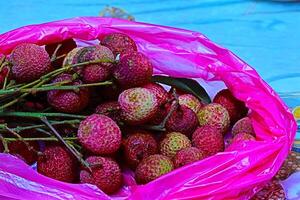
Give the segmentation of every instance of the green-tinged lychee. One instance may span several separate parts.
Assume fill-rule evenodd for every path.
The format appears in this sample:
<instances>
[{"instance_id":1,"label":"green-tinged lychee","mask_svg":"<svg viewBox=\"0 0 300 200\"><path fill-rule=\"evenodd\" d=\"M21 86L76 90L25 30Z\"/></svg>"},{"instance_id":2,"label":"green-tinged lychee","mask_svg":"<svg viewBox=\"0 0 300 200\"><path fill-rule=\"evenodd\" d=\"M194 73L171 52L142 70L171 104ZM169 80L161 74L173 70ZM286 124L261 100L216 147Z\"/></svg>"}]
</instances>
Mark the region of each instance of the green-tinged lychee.
<instances>
[{"instance_id":1,"label":"green-tinged lychee","mask_svg":"<svg viewBox=\"0 0 300 200\"><path fill-rule=\"evenodd\" d=\"M187 136L178 132L170 132L172 133L168 133L165 137L160 143L160 153L163 155L167 156L172 159L176 154L179 151L185 148L190 147L191 147L191 142Z\"/></svg>"},{"instance_id":2,"label":"green-tinged lychee","mask_svg":"<svg viewBox=\"0 0 300 200\"><path fill-rule=\"evenodd\" d=\"M73 182L77 179L78 169L78 164L76 160L72 155L66 148L61 146L57 144L50 144L45 147L45 149L42 155L38 157L37 166L37 171L42 174L49 177L60 181L69 182Z\"/></svg>"},{"instance_id":3,"label":"green-tinged lychee","mask_svg":"<svg viewBox=\"0 0 300 200\"><path fill-rule=\"evenodd\" d=\"M137 51L137 47L133 39L132 39L127 35L120 33L112 33L105 36L104 37L101 41L101 44L107 47L113 52L115 56L118 54L122 54L120 55L131 53Z\"/></svg>"},{"instance_id":4,"label":"green-tinged lychee","mask_svg":"<svg viewBox=\"0 0 300 200\"><path fill-rule=\"evenodd\" d=\"M121 171L119 166L113 159L106 157L95 156L91 156L86 159L86 161L90 166L93 172L89 172L89 171L85 169L81 170L80 175L80 179L81 183L87 183L95 185L100 189L107 194L111 194L116 192L121 188L122 184L122 176Z\"/></svg>"},{"instance_id":5,"label":"green-tinged lychee","mask_svg":"<svg viewBox=\"0 0 300 200\"><path fill-rule=\"evenodd\" d=\"M173 157L174 164L176 168L183 167L181 166L187 165L200 160L204 158L204 156L202 152L198 148L194 147L187 147L189 148L185 148L177 152L174 158Z\"/></svg>"},{"instance_id":6,"label":"green-tinged lychee","mask_svg":"<svg viewBox=\"0 0 300 200\"><path fill-rule=\"evenodd\" d=\"M230 123L230 118L228 112L222 105L215 103L211 103L201 108L197 115L198 117L199 122L200 126L207 125L214 126L223 134L225 134L228 130Z\"/></svg>"},{"instance_id":7,"label":"green-tinged lychee","mask_svg":"<svg viewBox=\"0 0 300 200\"><path fill-rule=\"evenodd\" d=\"M77 56L78 58L78 52L84 47L77 47L73 49L66 55L65 59L64 57L63 66L75 64L76 64L78 60Z\"/></svg>"},{"instance_id":8,"label":"green-tinged lychee","mask_svg":"<svg viewBox=\"0 0 300 200\"><path fill-rule=\"evenodd\" d=\"M149 132L137 130L131 133L128 137L123 140L123 148L126 161L129 166L134 169L140 162L143 159L158 152L158 146L156 141L152 135Z\"/></svg>"},{"instance_id":9,"label":"green-tinged lychee","mask_svg":"<svg viewBox=\"0 0 300 200\"><path fill-rule=\"evenodd\" d=\"M150 61L146 56L141 53L136 52L131 54L126 54L120 57L119 63L114 67L113 71L113 75L119 85L123 88L128 88L142 86L150 82L153 72L153 67Z\"/></svg>"},{"instance_id":10,"label":"green-tinged lychee","mask_svg":"<svg viewBox=\"0 0 300 200\"><path fill-rule=\"evenodd\" d=\"M108 102L105 102L98 105L95 110L95 113L104 115L109 117L115 121L115 122L120 123L121 121L121 108L118 102L116 101L112 101Z\"/></svg>"},{"instance_id":11,"label":"green-tinged lychee","mask_svg":"<svg viewBox=\"0 0 300 200\"><path fill-rule=\"evenodd\" d=\"M230 118L231 124L235 123L235 122L243 117L247 115L248 110L245 105L245 103L235 98L232 94L229 89L224 89L217 93L218 94L214 97L213 102L216 103L220 104L225 108L226 108L229 114Z\"/></svg>"},{"instance_id":12,"label":"green-tinged lychee","mask_svg":"<svg viewBox=\"0 0 300 200\"><path fill-rule=\"evenodd\" d=\"M178 97L179 103L181 105L183 105L189 108L195 112L197 114L204 105L201 101L199 101L196 97L191 94L183 94Z\"/></svg>"},{"instance_id":13,"label":"green-tinged lychee","mask_svg":"<svg viewBox=\"0 0 300 200\"><path fill-rule=\"evenodd\" d=\"M255 133L252 125L251 120L249 117L245 117L237 121L234 125L232 129L232 133L233 135L237 135L239 133L244 133L249 134L255 136Z\"/></svg>"},{"instance_id":14,"label":"green-tinged lychee","mask_svg":"<svg viewBox=\"0 0 300 200\"><path fill-rule=\"evenodd\" d=\"M121 133L120 129L116 123L110 118L104 115L96 114L92 114L80 123L78 130L78 134L77 134L79 141L84 148L96 154L111 154L117 151L121 144Z\"/></svg>"},{"instance_id":15,"label":"green-tinged lychee","mask_svg":"<svg viewBox=\"0 0 300 200\"><path fill-rule=\"evenodd\" d=\"M81 111L88 105L89 101L90 93L88 89L83 87L78 90L79 91L69 90L52 90L47 93L47 95L48 103L56 110L61 112L72 113L80 112ZM72 75L68 74L62 74L58 76L51 83L68 82L70 83L64 84L65 85L79 85L83 83L79 80L73 80L73 79Z\"/></svg>"},{"instance_id":16,"label":"green-tinged lychee","mask_svg":"<svg viewBox=\"0 0 300 200\"><path fill-rule=\"evenodd\" d=\"M121 108L121 112L122 118L126 123L134 125L140 124L144 123L148 121L154 116L158 109L158 105L156 97L150 90L143 88L133 88L123 91L119 96L119 97L118 101Z\"/></svg>"},{"instance_id":17,"label":"green-tinged lychee","mask_svg":"<svg viewBox=\"0 0 300 200\"><path fill-rule=\"evenodd\" d=\"M208 157L220 152L224 151L224 140L223 135L220 131L220 130L213 126L206 125L196 129L192 136L192 145L196 147L203 152L203 157Z\"/></svg>"},{"instance_id":18,"label":"green-tinged lychee","mask_svg":"<svg viewBox=\"0 0 300 200\"><path fill-rule=\"evenodd\" d=\"M10 59L13 65L12 69L12 73L16 81L21 83L26 82L30 82L35 80L46 74L52 70L52 69L49 56L45 49L35 44L28 43L24 43L16 46L12 52Z\"/></svg>"},{"instance_id":19,"label":"green-tinged lychee","mask_svg":"<svg viewBox=\"0 0 300 200\"><path fill-rule=\"evenodd\" d=\"M190 136L195 130L199 124L197 117L197 115L189 108L185 106L179 106L170 116L166 123L166 130L170 132L175 131L182 133L188 136ZM170 109L167 111L170 112Z\"/></svg>"},{"instance_id":20,"label":"green-tinged lychee","mask_svg":"<svg viewBox=\"0 0 300 200\"><path fill-rule=\"evenodd\" d=\"M170 158L167 158L169 157L162 155L156 154L148 157L142 160L142 161L138 166L135 172L135 176L138 183L146 184L147 183L154 180L167 173L173 170L174 169L174 165Z\"/></svg>"},{"instance_id":21,"label":"green-tinged lychee","mask_svg":"<svg viewBox=\"0 0 300 200\"><path fill-rule=\"evenodd\" d=\"M103 81L107 80L110 76L113 65L111 62L113 62L114 58L113 54L110 49L104 46L98 45L94 46L92 46L84 47L77 52L77 62L80 63L89 61L102 60L103 60L103 62L92 64L87 65L83 67L80 67L77 69L84 82L89 83L94 83Z\"/></svg>"},{"instance_id":22,"label":"green-tinged lychee","mask_svg":"<svg viewBox=\"0 0 300 200\"><path fill-rule=\"evenodd\" d=\"M160 106L164 105L168 100L168 92L160 85L156 83L149 83L143 86L143 88L149 89L154 95L155 93L156 99L157 97L158 105Z\"/></svg>"}]
</instances>

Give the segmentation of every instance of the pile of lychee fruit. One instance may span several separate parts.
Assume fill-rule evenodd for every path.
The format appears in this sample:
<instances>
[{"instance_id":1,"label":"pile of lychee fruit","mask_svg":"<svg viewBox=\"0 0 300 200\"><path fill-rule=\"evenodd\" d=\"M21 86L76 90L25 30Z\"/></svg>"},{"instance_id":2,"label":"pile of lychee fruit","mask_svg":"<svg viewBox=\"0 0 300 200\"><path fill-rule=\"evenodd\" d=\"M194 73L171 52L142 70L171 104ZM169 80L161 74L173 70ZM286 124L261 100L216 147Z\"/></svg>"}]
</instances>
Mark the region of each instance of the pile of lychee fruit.
<instances>
[{"instance_id":1,"label":"pile of lychee fruit","mask_svg":"<svg viewBox=\"0 0 300 200\"><path fill-rule=\"evenodd\" d=\"M73 183L87 183L95 185L107 194L116 193L123 185L122 170L131 169L134 173L135 179L138 184L145 184L181 167L197 162L230 148L232 143L248 140L255 140L255 134L244 103L236 99L228 89L222 90L213 98L213 102L206 102L197 95L188 91L178 85L167 86L153 81L153 66L150 58L139 52L136 42L127 35L119 33L112 33L99 38L100 43L92 46L80 47L71 39L58 43L41 46L29 43L23 43L16 46L10 55L0 56L0 121L1 150L19 157L29 164L37 163L37 171L41 174L61 181Z\"/></svg>"}]
</instances>

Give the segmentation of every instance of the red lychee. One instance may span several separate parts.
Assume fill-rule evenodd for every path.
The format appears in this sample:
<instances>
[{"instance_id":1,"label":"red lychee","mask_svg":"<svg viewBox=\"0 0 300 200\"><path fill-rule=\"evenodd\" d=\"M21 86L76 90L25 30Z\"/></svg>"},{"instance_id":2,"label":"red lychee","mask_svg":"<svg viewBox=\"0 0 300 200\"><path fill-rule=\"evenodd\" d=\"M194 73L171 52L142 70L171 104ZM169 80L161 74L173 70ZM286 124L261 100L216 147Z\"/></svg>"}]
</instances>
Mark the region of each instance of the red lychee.
<instances>
[{"instance_id":1,"label":"red lychee","mask_svg":"<svg viewBox=\"0 0 300 200\"><path fill-rule=\"evenodd\" d=\"M153 72L153 67L151 63L147 57L141 53L136 52L131 54L126 54L120 57L120 61L119 62L115 67L113 71L113 75L116 80L120 85L121 87L125 88L129 88L133 87L142 86L150 82Z\"/></svg>"},{"instance_id":2,"label":"red lychee","mask_svg":"<svg viewBox=\"0 0 300 200\"><path fill-rule=\"evenodd\" d=\"M181 105L183 105L189 108L195 112L197 114L204 105L201 101L199 101L196 97L191 94L183 94L178 97L179 103Z\"/></svg>"},{"instance_id":3,"label":"red lychee","mask_svg":"<svg viewBox=\"0 0 300 200\"><path fill-rule=\"evenodd\" d=\"M137 51L137 47L136 44L133 39L132 39L127 35L120 33L112 33L105 36L104 37L101 42L101 44L107 47L113 52L116 57L117 54L121 54L122 55L127 53L131 53Z\"/></svg>"},{"instance_id":4,"label":"red lychee","mask_svg":"<svg viewBox=\"0 0 300 200\"><path fill-rule=\"evenodd\" d=\"M171 115L169 119L167 120L166 124L165 128L166 126L167 131L171 131L169 132L176 131L182 133L188 136L190 136L195 130L199 124L197 117L197 116L192 110L185 106L179 106Z\"/></svg>"},{"instance_id":5,"label":"red lychee","mask_svg":"<svg viewBox=\"0 0 300 200\"><path fill-rule=\"evenodd\" d=\"M45 49L35 44L25 43L16 46L13 51L10 57L11 61L13 65L12 69L12 73L17 82L30 82L35 80L46 74L52 70L52 69L49 56Z\"/></svg>"},{"instance_id":6,"label":"red lychee","mask_svg":"<svg viewBox=\"0 0 300 200\"><path fill-rule=\"evenodd\" d=\"M213 126L206 125L196 129L192 136L192 141L193 145L203 152L203 157L208 157L220 152L224 151L224 139L222 133L217 128Z\"/></svg>"},{"instance_id":7,"label":"red lychee","mask_svg":"<svg viewBox=\"0 0 300 200\"><path fill-rule=\"evenodd\" d=\"M72 113L80 112L82 110L88 105L89 101L90 94L88 88L85 88L81 87L78 91L70 90L52 90L47 93L47 95L48 103L55 109L61 112ZM57 83L62 82L69 81L69 83L63 85L79 85L83 83L79 80L73 80L73 79L72 75L68 74L62 74L58 76L51 82L53 83Z\"/></svg>"},{"instance_id":8,"label":"red lychee","mask_svg":"<svg viewBox=\"0 0 300 200\"><path fill-rule=\"evenodd\" d=\"M92 170L92 172L90 172L85 169L81 170L80 175L80 179L81 183L87 183L95 185L100 189L107 194L111 194L116 192L121 188L122 184L122 176L121 171L119 166L113 159L105 157L95 156L91 156L86 159L86 161L90 166Z\"/></svg>"},{"instance_id":9,"label":"red lychee","mask_svg":"<svg viewBox=\"0 0 300 200\"><path fill-rule=\"evenodd\" d=\"M149 83L143 86L143 88L149 89L154 95L155 93L156 99L157 97L158 105L160 106L164 105L168 100L168 92L160 85L156 83Z\"/></svg>"},{"instance_id":10,"label":"red lychee","mask_svg":"<svg viewBox=\"0 0 300 200\"><path fill-rule=\"evenodd\" d=\"M51 58L54 52L61 43L61 45L58 49L56 53L56 57L60 57L60 58L55 60L51 63L53 67L61 67L63 63L63 61L65 57L66 56L62 56L66 54L67 54L72 50L77 47L76 42L72 39L68 39L61 42L49 44L45 45L45 49L48 53Z\"/></svg>"},{"instance_id":11,"label":"red lychee","mask_svg":"<svg viewBox=\"0 0 300 200\"><path fill-rule=\"evenodd\" d=\"M177 152L173 160L176 168L183 167L181 166L187 165L202 159L204 158L204 156L200 150L198 148L194 147L187 147L189 148L185 148Z\"/></svg>"},{"instance_id":12,"label":"red lychee","mask_svg":"<svg viewBox=\"0 0 300 200\"><path fill-rule=\"evenodd\" d=\"M136 125L144 123L150 120L154 116L158 109L158 105L156 97L150 90L143 88L133 88L123 91L119 96L119 97L118 101L121 108L121 112L122 118L125 122L132 125Z\"/></svg>"},{"instance_id":13,"label":"red lychee","mask_svg":"<svg viewBox=\"0 0 300 200\"><path fill-rule=\"evenodd\" d=\"M199 122L200 126L207 125L214 126L223 134L225 134L227 132L230 125L230 120L228 112L222 105L215 103L211 103L201 108L197 115L198 117Z\"/></svg>"},{"instance_id":14,"label":"red lychee","mask_svg":"<svg viewBox=\"0 0 300 200\"><path fill-rule=\"evenodd\" d=\"M149 133L145 131L134 131L133 133L129 135L126 139L123 140L123 148L126 161L129 166L134 169L140 162L143 159L158 152L158 146L156 141L153 136Z\"/></svg>"},{"instance_id":15,"label":"red lychee","mask_svg":"<svg viewBox=\"0 0 300 200\"><path fill-rule=\"evenodd\" d=\"M236 142L245 141L254 141L255 139L256 138L252 135L245 133L239 133L235 135L232 140L232 143Z\"/></svg>"},{"instance_id":16,"label":"red lychee","mask_svg":"<svg viewBox=\"0 0 300 200\"><path fill-rule=\"evenodd\" d=\"M253 128L252 125L251 121L249 117L245 117L237 121L234 125L232 129L232 133L233 135L237 135L239 133L244 133L249 134L255 136L255 133Z\"/></svg>"},{"instance_id":17,"label":"red lychee","mask_svg":"<svg viewBox=\"0 0 300 200\"><path fill-rule=\"evenodd\" d=\"M89 83L94 83L104 81L108 79L111 74L111 71L113 64L108 62L101 62L99 63L87 65L83 67L79 67L79 72L84 82ZM114 58L113 54L110 49L104 46L98 45L96 46L91 46L85 47L79 50L77 53L78 54L77 59L78 63L79 63L96 60L102 60L114 62Z\"/></svg>"},{"instance_id":18,"label":"red lychee","mask_svg":"<svg viewBox=\"0 0 300 200\"><path fill-rule=\"evenodd\" d=\"M116 101L111 101L109 102L105 102L101 104L98 105L95 110L95 113L104 115L109 117L114 120L114 121L118 123L121 122L121 108L118 102Z\"/></svg>"},{"instance_id":19,"label":"red lychee","mask_svg":"<svg viewBox=\"0 0 300 200\"><path fill-rule=\"evenodd\" d=\"M261 190L253 196L250 200L286 200L286 197L285 192L282 186L278 180L272 180L266 184L262 190Z\"/></svg>"},{"instance_id":20,"label":"red lychee","mask_svg":"<svg viewBox=\"0 0 300 200\"><path fill-rule=\"evenodd\" d=\"M243 117L247 114L248 110L245 105L245 103L235 98L232 94L229 89L223 89L225 90L221 90L214 98L213 101L214 103L218 103L220 104L227 109L228 112L230 117L231 124L235 123L235 122Z\"/></svg>"},{"instance_id":21,"label":"red lychee","mask_svg":"<svg viewBox=\"0 0 300 200\"><path fill-rule=\"evenodd\" d=\"M142 161L138 166L135 172L135 176L138 183L140 183L144 184L154 180L167 173L173 170L174 169L174 165L170 158L167 158L169 157L163 155L155 154L156 155L151 155L148 157L142 160Z\"/></svg>"},{"instance_id":22,"label":"red lychee","mask_svg":"<svg viewBox=\"0 0 300 200\"><path fill-rule=\"evenodd\" d=\"M80 123L77 136L79 140L83 147L92 152L96 154L111 154L117 151L121 144L121 133L120 129L116 123L110 118L104 115L96 114L92 114Z\"/></svg>"},{"instance_id":23,"label":"red lychee","mask_svg":"<svg viewBox=\"0 0 300 200\"><path fill-rule=\"evenodd\" d=\"M38 157L37 166L37 171L42 174L51 178L62 181L67 182L73 182L76 180L77 176L78 168L77 169L78 164L77 162L67 149L57 144L48 144L45 148L43 155L42 155Z\"/></svg>"}]
</instances>

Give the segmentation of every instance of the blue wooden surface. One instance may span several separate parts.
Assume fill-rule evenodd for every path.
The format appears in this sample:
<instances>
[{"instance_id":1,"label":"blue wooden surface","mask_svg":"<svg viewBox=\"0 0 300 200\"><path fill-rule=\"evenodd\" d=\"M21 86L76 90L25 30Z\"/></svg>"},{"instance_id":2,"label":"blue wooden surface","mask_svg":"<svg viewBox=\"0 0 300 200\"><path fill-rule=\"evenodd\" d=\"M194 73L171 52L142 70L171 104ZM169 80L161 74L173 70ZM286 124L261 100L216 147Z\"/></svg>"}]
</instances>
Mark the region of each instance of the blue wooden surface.
<instances>
[{"instance_id":1,"label":"blue wooden surface","mask_svg":"<svg viewBox=\"0 0 300 200\"><path fill-rule=\"evenodd\" d=\"M190 1L172 0L122 0L113 0L109 1L97 0L51 0L12 0L8 1L0 1L0 33L28 24L39 23L78 16L95 16L107 5L123 8L129 12L139 21L183 28L201 32L217 43L228 48L252 66L257 69L264 79L268 82L279 92L300 91L300 74L299 70L300 46L300 3L284 3L269 1L227 0L194 0ZM299 104L296 99L286 99L286 102L292 106Z\"/></svg>"}]
</instances>

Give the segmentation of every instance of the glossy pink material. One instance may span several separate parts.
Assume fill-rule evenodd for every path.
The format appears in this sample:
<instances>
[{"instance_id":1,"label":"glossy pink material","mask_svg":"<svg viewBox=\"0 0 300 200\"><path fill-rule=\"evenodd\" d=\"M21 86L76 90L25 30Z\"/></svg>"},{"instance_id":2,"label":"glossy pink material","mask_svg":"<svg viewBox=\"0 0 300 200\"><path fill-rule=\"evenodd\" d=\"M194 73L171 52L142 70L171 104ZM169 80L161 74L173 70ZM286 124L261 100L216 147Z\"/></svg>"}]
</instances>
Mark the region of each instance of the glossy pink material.
<instances>
[{"instance_id":1,"label":"glossy pink material","mask_svg":"<svg viewBox=\"0 0 300 200\"><path fill-rule=\"evenodd\" d=\"M127 34L136 41L139 51L149 56L155 67L155 73L179 77L195 78L211 87L222 80L238 99L243 100L251 110L250 118L252 119L258 140L234 145L231 151L221 153L190 165L176 170L160 178L145 185L136 185L131 173L124 173L126 185L118 194L108 197L92 186L76 184L69 184L55 181L38 174L20 160L4 154L0 154L0 197L12 198L25 200L34 199L38 200L49 199L135 199L247 199L257 191L263 183L270 179L277 171L290 150L296 130L296 124L289 110L278 96L259 76L257 72L231 52L215 44L200 33L179 29L142 23L133 22L117 19L90 17L82 17L36 25L26 26L0 35L0 53L9 54L17 44L27 42L35 43L42 45L70 38L76 38L80 40L88 40L101 39L105 34L113 32L121 32Z\"/></svg>"}]
</instances>

